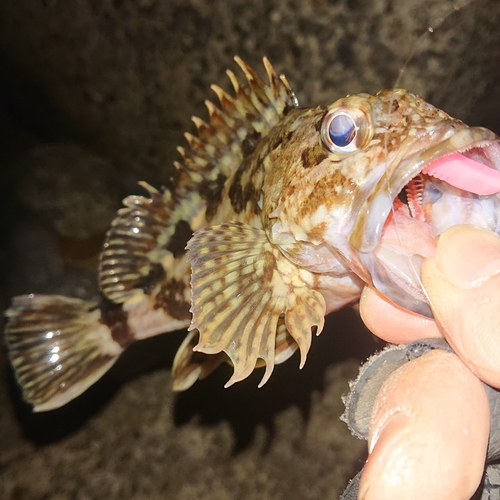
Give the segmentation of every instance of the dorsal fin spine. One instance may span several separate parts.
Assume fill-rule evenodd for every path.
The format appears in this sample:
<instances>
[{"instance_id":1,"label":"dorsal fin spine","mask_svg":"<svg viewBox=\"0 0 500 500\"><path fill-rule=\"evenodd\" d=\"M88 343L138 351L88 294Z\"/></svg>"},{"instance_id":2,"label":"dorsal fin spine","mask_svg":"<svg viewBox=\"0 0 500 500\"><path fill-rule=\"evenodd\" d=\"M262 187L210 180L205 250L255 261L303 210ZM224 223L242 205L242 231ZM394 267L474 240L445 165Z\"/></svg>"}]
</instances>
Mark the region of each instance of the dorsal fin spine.
<instances>
[{"instance_id":1,"label":"dorsal fin spine","mask_svg":"<svg viewBox=\"0 0 500 500\"><path fill-rule=\"evenodd\" d=\"M260 104L268 100L268 99L263 89L264 84L260 78L253 70L250 66L249 66L236 55L235 60L243 72L248 82L251 92L251 96L256 98L255 100Z\"/></svg>"},{"instance_id":2,"label":"dorsal fin spine","mask_svg":"<svg viewBox=\"0 0 500 500\"><path fill-rule=\"evenodd\" d=\"M228 113L234 112L235 108L234 99L225 91L217 85L213 84L211 88L217 96L220 104L221 108L226 110Z\"/></svg>"},{"instance_id":3,"label":"dorsal fin spine","mask_svg":"<svg viewBox=\"0 0 500 500\"><path fill-rule=\"evenodd\" d=\"M140 185L147 191L148 196L132 196L125 199L124 206L118 213L107 235L100 262L100 287L105 297L115 303L121 303L145 290L145 284L154 281L157 264L163 265L161 260L171 238L175 234L178 223L183 221L191 226L193 219L202 217L212 189L219 193L223 184L239 166L247 153L280 119L290 109L298 104L285 78L278 76L268 61L264 58L264 64L270 83L264 83L255 72L240 59L235 59L246 78L245 84L231 71L226 71L234 89L234 97L214 84L212 88L219 99L220 107L209 101L207 105L209 117L208 123L198 117L192 118L197 130L197 135L185 134L187 145L177 148L182 159L173 163L178 174L172 191L163 189L159 191L144 183Z\"/></svg>"},{"instance_id":4,"label":"dorsal fin spine","mask_svg":"<svg viewBox=\"0 0 500 500\"><path fill-rule=\"evenodd\" d=\"M198 134L201 140L207 140L211 137L212 133L211 127L205 121L200 118L196 116L192 116L191 118L197 128Z\"/></svg>"},{"instance_id":5,"label":"dorsal fin spine","mask_svg":"<svg viewBox=\"0 0 500 500\"><path fill-rule=\"evenodd\" d=\"M234 58L245 77L245 83L230 70L226 71L234 91L234 97L217 85L210 86L219 100L219 106L209 100L205 101L209 117L208 123L198 117L191 117L197 129L197 137L191 134L185 134L189 148L178 148L184 167L176 165L176 170L187 171L190 175L182 178L189 183L182 188L183 193L196 188L195 184L202 180L196 172L204 177L214 179L220 173L228 177L243 159L243 152L240 146L249 134L266 135L276 124L283 113L298 105L296 99L285 78L277 75L267 58L264 58L264 64L269 82L265 83L250 66L238 57Z\"/></svg>"}]
</instances>

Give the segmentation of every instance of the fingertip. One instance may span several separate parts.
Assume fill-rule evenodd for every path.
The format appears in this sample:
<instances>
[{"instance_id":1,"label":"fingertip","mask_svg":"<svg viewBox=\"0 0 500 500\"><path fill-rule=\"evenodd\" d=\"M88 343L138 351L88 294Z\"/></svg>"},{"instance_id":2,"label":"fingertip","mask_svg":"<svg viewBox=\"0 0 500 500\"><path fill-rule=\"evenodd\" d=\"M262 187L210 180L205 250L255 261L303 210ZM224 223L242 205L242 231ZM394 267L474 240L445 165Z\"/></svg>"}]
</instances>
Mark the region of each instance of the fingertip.
<instances>
[{"instance_id":1,"label":"fingertip","mask_svg":"<svg viewBox=\"0 0 500 500\"><path fill-rule=\"evenodd\" d=\"M380 338L388 342L396 344L404 343L408 343L420 338L439 338L443 337L434 320L411 312L398 306L372 288L366 287L362 293L360 301L360 314L364 323L371 332Z\"/></svg>"},{"instance_id":2,"label":"fingertip","mask_svg":"<svg viewBox=\"0 0 500 500\"><path fill-rule=\"evenodd\" d=\"M500 273L500 236L493 231L471 225L457 225L450 228L440 236L437 244L435 257L436 267L451 283L461 288L479 287L483 282Z\"/></svg>"},{"instance_id":3,"label":"fingertip","mask_svg":"<svg viewBox=\"0 0 500 500\"><path fill-rule=\"evenodd\" d=\"M500 238L495 233L471 226L456 226L443 233L439 239L435 259L424 260L421 273L422 281L426 290L434 316L444 336L463 361L479 378L496 387L500 387L500 342L498 337L500 326L498 315L500 308L500 276L498 272L500 259Z\"/></svg>"},{"instance_id":4,"label":"fingertip","mask_svg":"<svg viewBox=\"0 0 500 500\"><path fill-rule=\"evenodd\" d=\"M379 393L374 408L370 433L370 454L361 480L359 498L365 500L406 498L406 500L471 498L482 477L489 433L489 408L486 394L479 380L452 354L436 350L404 365L389 377Z\"/></svg>"}]
</instances>

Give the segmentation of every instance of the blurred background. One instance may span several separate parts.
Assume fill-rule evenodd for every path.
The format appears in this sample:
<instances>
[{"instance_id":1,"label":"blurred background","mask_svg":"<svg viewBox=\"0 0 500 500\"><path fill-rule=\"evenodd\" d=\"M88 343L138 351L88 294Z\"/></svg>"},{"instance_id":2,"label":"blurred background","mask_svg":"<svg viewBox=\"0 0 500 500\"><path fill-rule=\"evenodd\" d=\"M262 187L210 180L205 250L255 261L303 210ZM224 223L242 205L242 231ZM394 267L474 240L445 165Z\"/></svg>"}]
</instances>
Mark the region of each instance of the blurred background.
<instances>
[{"instance_id":1,"label":"blurred background","mask_svg":"<svg viewBox=\"0 0 500 500\"><path fill-rule=\"evenodd\" d=\"M225 68L235 68L232 56L239 55L263 75L262 56L267 55L277 70L286 74L302 106L327 105L347 93L372 92L397 85L405 87L470 124L486 126L500 133L500 2L493 0L458 1L428 0L131 0L5 0L0 5L0 309L7 309L11 295L27 293L59 293L85 298L97 296L95 270L104 232L126 194L139 194L138 179L159 186L168 180L184 130L193 131L191 115L208 116L202 101L215 98L209 88L211 82L229 89ZM335 499L363 462L365 445L351 436L339 417L343 410L341 399L361 360L381 346L367 333L354 311L347 310L330 316L322 336L315 339L305 368L299 373L297 356L277 368L265 388L257 389L260 372L226 391L222 386L231 374L228 366L181 395L172 395L169 369L184 332L173 333L132 346L107 376L76 401L57 411L32 415L30 407L22 402L2 348L0 355L0 498L5 499L282 499Z\"/></svg>"}]
</instances>

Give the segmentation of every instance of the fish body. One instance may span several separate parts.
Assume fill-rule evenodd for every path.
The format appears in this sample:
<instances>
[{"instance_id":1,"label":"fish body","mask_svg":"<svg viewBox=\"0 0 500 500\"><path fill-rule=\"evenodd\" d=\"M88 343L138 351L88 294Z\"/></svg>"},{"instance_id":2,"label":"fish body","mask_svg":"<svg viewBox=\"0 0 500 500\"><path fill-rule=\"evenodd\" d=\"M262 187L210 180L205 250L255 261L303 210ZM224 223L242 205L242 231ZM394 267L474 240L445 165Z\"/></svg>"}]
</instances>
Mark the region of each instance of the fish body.
<instances>
[{"instance_id":1,"label":"fish body","mask_svg":"<svg viewBox=\"0 0 500 500\"><path fill-rule=\"evenodd\" d=\"M99 278L102 300L97 303L57 296L30 295L15 297L7 314L6 339L12 364L26 400L38 411L54 409L78 396L108 370L127 346L138 340L173 330L190 328L174 360L174 389L183 390L210 373L224 360L235 367L228 385L247 377L256 367L265 365L264 384L276 364L283 362L299 348L303 367L314 331L321 333L325 315L358 300L364 285L375 287L396 303L420 314L432 315L419 279L420 262L433 254L436 237L454 223L472 223L499 232L499 196L500 154L498 138L487 129L471 128L405 90L391 89L373 96L365 94L348 96L327 107L301 108L285 77L279 77L264 58L269 83L265 83L242 60L235 58L246 77L245 85L228 70L235 93L233 97L214 85L220 107L208 102L209 122L194 118L199 135L185 134L189 147L179 149L182 160L176 163L177 177L171 187L158 190L142 182L148 196L129 196L108 231L100 259ZM407 201L398 201L398 193L406 191ZM474 180L482 171L484 187ZM470 177L462 177L456 172L468 172Z\"/></svg>"}]
</instances>

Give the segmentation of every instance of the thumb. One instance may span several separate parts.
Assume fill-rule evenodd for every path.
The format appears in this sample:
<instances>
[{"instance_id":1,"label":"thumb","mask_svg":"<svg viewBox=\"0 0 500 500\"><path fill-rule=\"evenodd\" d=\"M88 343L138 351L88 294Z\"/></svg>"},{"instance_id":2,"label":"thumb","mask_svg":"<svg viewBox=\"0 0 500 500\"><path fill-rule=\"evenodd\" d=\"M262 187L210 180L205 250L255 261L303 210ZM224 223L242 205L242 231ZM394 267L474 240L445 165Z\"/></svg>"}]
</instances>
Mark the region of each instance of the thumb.
<instances>
[{"instance_id":1,"label":"thumb","mask_svg":"<svg viewBox=\"0 0 500 500\"><path fill-rule=\"evenodd\" d=\"M500 386L500 236L491 231L469 225L458 225L450 228L441 235L438 242L435 257L424 261L422 269L422 280L436 320L444 336L465 364L484 381L496 387Z\"/></svg>"}]
</instances>

